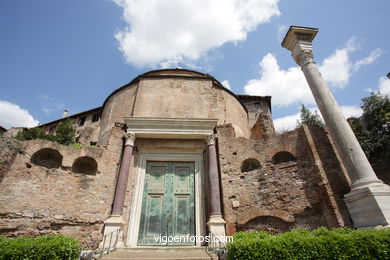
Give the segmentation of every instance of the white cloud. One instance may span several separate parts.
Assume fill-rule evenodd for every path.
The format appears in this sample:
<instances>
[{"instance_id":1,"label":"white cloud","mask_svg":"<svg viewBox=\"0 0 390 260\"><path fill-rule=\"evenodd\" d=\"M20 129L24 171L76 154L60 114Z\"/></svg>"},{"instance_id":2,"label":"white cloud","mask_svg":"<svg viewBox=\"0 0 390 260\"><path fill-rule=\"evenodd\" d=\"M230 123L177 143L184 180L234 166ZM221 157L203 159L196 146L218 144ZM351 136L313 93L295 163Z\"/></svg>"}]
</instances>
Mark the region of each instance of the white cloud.
<instances>
[{"instance_id":1,"label":"white cloud","mask_svg":"<svg viewBox=\"0 0 390 260\"><path fill-rule=\"evenodd\" d=\"M362 65L368 65L372 63L378 58L382 55L382 50L378 48L371 52L369 56L358 61L354 64L354 71L358 71Z\"/></svg>"},{"instance_id":2,"label":"white cloud","mask_svg":"<svg viewBox=\"0 0 390 260\"><path fill-rule=\"evenodd\" d=\"M390 97L390 79L384 76L381 76L378 82L378 88L380 93L386 95Z\"/></svg>"},{"instance_id":3,"label":"white cloud","mask_svg":"<svg viewBox=\"0 0 390 260\"><path fill-rule=\"evenodd\" d=\"M226 88L230 90L231 90L231 88L229 80L225 80L220 83Z\"/></svg>"},{"instance_id":4,"label":"white cloud","mask_svg":"<svg viewBox=\"0 0 390 260\"><path fill-rule=\"evenodd\" d=\"M292 67L287 70L280 69L275 56L269 52L268 54L264 56L260 63L260 72L261 76L260 79L253 79L248 82L244 88L246 94L253 95L265 96L267 95L272 96L272 104L278 106L287 106L295 103L314 104L314 100L311 94L309 87L301 70L299 67Z\"/></svg>"},{"instance_id":5,"label":"white cloud","mask_svg":"<svg viewBox=\"0 0 390 260\"><path fill-rule=\"evenodd\" d=\"M30 127L37 126L39 122L33 118L31 114L26 110L15 104L5 101L1 101L0 99L0 125L7 129L11 127Z\"/></svg>"},{"instance_id":6,"label":"white cloud","mask_svg":"<svg viewBox=\"0 0 390 260\"><path fill-rule=\"evenodd\" d=\"M119 48L125 58L126 62L142 67L173 66L179 63L192 64L197 60L205 56L207 52L229 42L235 42L245 40L248 32L255 30L258 25L269 21L272 17L280 14L277 4L279 0L194 0L190 1L176 0L167 0L163 1L155 0L144 1L140 0L113 0L124 10L123 17L127 26L119 31L115 36L119 43Z\"/></svg>"},{"instance_id":7,"label":"white cloud","mask_svg":"<svg viewBox=\"0 0 390 260\"><path fill-rule=\"evenodd\" d=\"M273 120L275 129L276 132L279 133L281 132L295 129L297 125L297 122L300 118L300 114L298 111L298 113L280 118L275 119Z\"/></svg>"},{"instance_id":8,"label":"white cloud","mask_svg":"<svg viewBox=\"0 0 390 260\"><path fill-rule=\"evenodd\" d=\"M273 120L276 132L280 133L281 132L295 129L297 126L297 122L300 121L300 112L295 113L295 114L279 118ZM357 106L341 106L340 108L343 114L346 119L350 117L359 117L361 116L363 112L361 108ZM322 116L318 108L319 107L313 107L309 109L312 113L313 113L317 112L321 117L322 119Z\"/></svg>"},{"instance_id":9,"label":"white cloud","mask_svg":"<svg viewBox=\"0 0 390 260\"><path fill-rule=\"evenodd\" d=\"M347 119L351 117L360 117L362 115L363 111L359 106L342 106L340 107L345 118Z\"/></svg>"},{"instance_id":10,"label":"white cloud","mask_svg":"<svg viewBox=\"0 0 390 260\"><path fill-rule=\"evenodd\" d=\"M347 42L347 47L340 49L336 49L333 54L324 60L319 67L319 69L324 79L333 86L341 88L345 87L348 83L353 65L350 59L350 53L356 50L354 46L355 42L354 37Z\"/></svg>"},{"instance_id":11,"label":"white cloud","mask_svg":"<svg viewBox=\"0 0 390 260\"><path fill-rule=\"evenodd\" d=\"M286 106L299 103L308 104L315 104L315 103L305 78L299 66L291 67L286 70L280 69L276 58L273 54L269 53L264 56L260 62L260 78L249 80L244 89L246 94L263 96L268 95L272 96L273 100L273 105L280 106ZM345 48L337 49L319 65L319 69L323 77L329 84L332 87L344 88L349 82L351 75L359 70L361 66L370 64L376 60L383 52L379 49L373 50L369 56L355 62L351 61L350 54L359 48L355 38L351 38L346 44Z\"/></svg>"},{"instance_id":12,"label":"white cloud","mask_svg":"<svg viewBox=\"0 0 390 260\"><path fill-rule=\"evenodd\" d=\"M278 27L277 32L277 38L278 42L280 42L281 43L283 39L286 34L289 27L285 25L282 25Z\"/></svg>"},{"instance_id":13,"label":"white cloud","mask_svg":"<svg viewBox=\"0 0 390 260\"><path fill-rule=\"evenodd\" d=\"M329 57L324 60L319 68L325 80L333 86L340 88L344 88L349 82L350 77L354 72L358 72L363 65L369 65L382 55L382 50L378 48L372 51L369 56L366 57L355 62L351 62L350 54L358 49L358 46L356 42L356 38L352 37L347 43L345 48L338 49Z\"/></svg>"}]
</instances>

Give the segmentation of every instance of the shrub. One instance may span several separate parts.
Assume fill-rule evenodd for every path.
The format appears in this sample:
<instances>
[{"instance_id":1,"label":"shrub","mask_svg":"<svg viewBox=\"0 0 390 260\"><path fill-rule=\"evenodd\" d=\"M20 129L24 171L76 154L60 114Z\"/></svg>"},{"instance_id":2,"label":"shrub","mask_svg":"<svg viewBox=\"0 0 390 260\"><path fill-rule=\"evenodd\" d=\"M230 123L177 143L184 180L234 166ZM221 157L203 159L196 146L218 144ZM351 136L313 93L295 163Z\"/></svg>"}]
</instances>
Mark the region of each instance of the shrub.
<instances>
[{"instance_id":1,"label":"shrub","mask_svg":"<svg viewBox=\"0 0 390 260\"><path fill-rule=\"evenodd\" d=\"M0 236L0 260L17 259L65 259L77 259L81 251L81 243L73 238L60 235L45 235L47 236L31 237L5 238Z\"/></svg>"},{"instance_id":2,"label":"shrub","mask_svg":"<svg viewBox=\"0 0 390 260\"><path fill-rule=\"evenodd\" d=\"M46 135L43 129L38 127L33 127L35 128L23 129L22 131L18 132L16 136L15 137L16 139L21 141L37 139L47 139Z\"/></svg>"},{"instance_id":3,"label":"shrub","mask_svg":"<svg viewBox=\"0 0 390 260\"><path fill-rule=\"evenodd\" d=\"M376 230L355 230L342 228L331 230L324 228L320 228L311 232L304 230L297 230L277 235L269 235L262 232L256 232L248 233L240 232L234 235L234 241L228 244L228 259L390 259L390 229Z\"/></svg>"},{"instance_id":4,"label":"shrub","mask_svg":"<svg viewBox=\"0 0 390 260\"><path fill-rule=\"evenodd\" d=\"M47 134L42 128L38 127L31 128L27 128L20 132L15 136L16 139L21 141L37 139L43 139L52 141L57 142L64 145L71 145L76 142L76 138L75 134L76 130L71 120L68 119L61 121L58 125L55 130L55 135Z\"/></svg>"}]
</instances>

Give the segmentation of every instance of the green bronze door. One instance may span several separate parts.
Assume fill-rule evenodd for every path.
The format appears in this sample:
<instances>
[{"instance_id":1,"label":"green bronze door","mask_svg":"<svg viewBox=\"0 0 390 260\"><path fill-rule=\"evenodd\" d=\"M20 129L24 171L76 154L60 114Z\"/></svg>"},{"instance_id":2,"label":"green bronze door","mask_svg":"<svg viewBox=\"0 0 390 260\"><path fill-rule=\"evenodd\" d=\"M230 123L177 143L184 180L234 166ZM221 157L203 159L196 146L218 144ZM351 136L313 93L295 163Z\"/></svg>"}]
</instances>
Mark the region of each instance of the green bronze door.
<instances>
[{"instance_id":1,"label":"green bronze door","mask_svg":"<svg viewBox=\"0 0 390 260\"><path fill-rule=\"evenodd\" d=\"M186 237L195 235L195 216L194 175L194 162L164 162L148 161L146 165L145 183L144 188L142 205L140 226L138 242L139 245L194 245L195 241L191 242L184 239ZM176 237L180 239L173 239Z\"/></svg>"}]
</instances>

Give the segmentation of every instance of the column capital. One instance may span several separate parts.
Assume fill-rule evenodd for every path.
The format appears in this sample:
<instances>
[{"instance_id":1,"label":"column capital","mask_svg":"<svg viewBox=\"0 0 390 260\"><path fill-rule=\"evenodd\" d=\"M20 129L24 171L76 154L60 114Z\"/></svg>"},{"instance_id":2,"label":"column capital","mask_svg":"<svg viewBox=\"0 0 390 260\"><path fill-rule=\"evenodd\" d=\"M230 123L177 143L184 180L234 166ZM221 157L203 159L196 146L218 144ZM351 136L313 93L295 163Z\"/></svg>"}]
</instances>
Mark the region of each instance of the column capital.
<instances>
[{"instance_id":1,"label":"column capital","mask_svg":"<svg viewBox=\"0 0 390 260\"><path fill-rule=\"evenodd\" d=\"M136 137L134 132L128 131L130 132L128 132L124 135L125 139L125 146L127 145L134 146L134 144Z\"/></svg>"},{"instance_id":2,"label":"column capital","mask_svg":"<svg viewBox=\"0 0 390 260\"><path fill-rule=\"evenodd\" d=\"M302 27L296 26L291 26L284 39L281 46L291 51L294 59L299 66L303 66L309 63L313 62L312 46L312 42L318 32L317 28Z\"/></svg>"},{"instance_id":3,"label":"column capital","mask_svg":"<svg viewBox=\"0 0 390 260\"><path fill-rule=\"evenodd\" d=\"M208 135L207 138L207 145L215 145L215 143L217 135L215 134L210 134L212 135Z\"/></svg>"},{"instance_id":4,"label":"column capital","mask_svg":"<svg viewBox=\"0 0 390 260\"><path fill-rule=\"evenodd\" d=\"M292 56L295 61L298 65L302 67L305 65L309 63L313 63L314 62L312 50L312 44L307 42L299 41L297 41L293 49L292 50Z\"/></svg>"}]
</instances>

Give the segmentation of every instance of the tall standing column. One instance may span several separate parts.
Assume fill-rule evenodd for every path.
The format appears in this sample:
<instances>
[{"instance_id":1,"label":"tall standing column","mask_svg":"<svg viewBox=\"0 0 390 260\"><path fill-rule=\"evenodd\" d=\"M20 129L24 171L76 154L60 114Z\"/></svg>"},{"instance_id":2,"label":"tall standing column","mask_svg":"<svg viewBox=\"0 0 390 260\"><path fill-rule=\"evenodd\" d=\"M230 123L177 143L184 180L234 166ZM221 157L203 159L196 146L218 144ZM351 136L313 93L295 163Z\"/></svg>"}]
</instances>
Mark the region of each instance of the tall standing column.
<instances>
[{"instance_id":1,"label":"tall standing column","mask_svg":"<svg viewBox=\"0 0 390 260\"><path fill-rule=\"evenodd\" d=\"M217 157L215 143L215 135L212 135L208 137L208 147L207 145L208 153L208 178L209 182L210 200L210 215L213 216L218 216L222 217L221 209L220 196L220 192L219 179L218 170Z\"/></svg>"},{"instance_id":2,"label":"tall standing column","mask_svg":"<svg viewBox=\"0 0 390 260\"><path fill-rule=\"evenodd\" d=\"M390 224L390 187L384 184L378 179L348 123L344 117L337 103L320 73L316 64L313 59L312 48L312 42L319 29L313 28L291 26L282 43L283 47L291 51L294 59L301 68L305 76L316 102L333 139L334 139L340 154L347 168L352 181L351 193L345 195L345 201L353 221L355 227L374 227L379 225L386 226Z\"/></svg>"},{"instance_id":3,"label":"tall standing column","mask_svg":"<svg viewBox=\"0 0 390 260\"><path fill-rule=\"evenodd\" d=\"M135 141L135 134L130 132L125 134L125 145L121 163L120 171L118 176L116 189L113 204L112 215L122 215L127 187L129 172L134 143Z\"/></svg>"},{"instance_id":4,"label":"tall standing column","mask_svg":"<svg viewBox=\"0 0 390 260\"><path fill-rule=\"evenodd\" d=\"M221 236L225 236L225 227L226 221L222 217L221 207L220 184L218 170L217 156L215 144L215 140L216 136L214 134L209 136L208 137L207 145L208 159L208 172L209 188L210 210L210 217L208 222L209 230L211 234L215 238L220 241L224 241L224 238L221 238ZM211 246L213 247L219 244L215 241L211 241Z\"/></svg>"},{"instance_id":5,"label":"tall standing column","mask_svg":"<svg viewBox=\"0 0 390 260\"><path fill-rule=\"evenodd\" d=\"M109 243L113 243L117 240L114 235L114 239L110 239L112 233L119 236L117 246L120 247L124 246L123 239L123 227L125 223L123 219L123 211L128 182L129 172L131 164L131 158L133 150L135 139L135 134L131 132L127 132L124 137L125 137L125 144L121 162L120 170L118 176L116 188L114 198L113 207L111 215L104 223L105 224L104 231L104 235L109 236L105 241L104 247L113 246ZM103 247L102 243L100 246Z\"/></svg>"}]
</instances>

